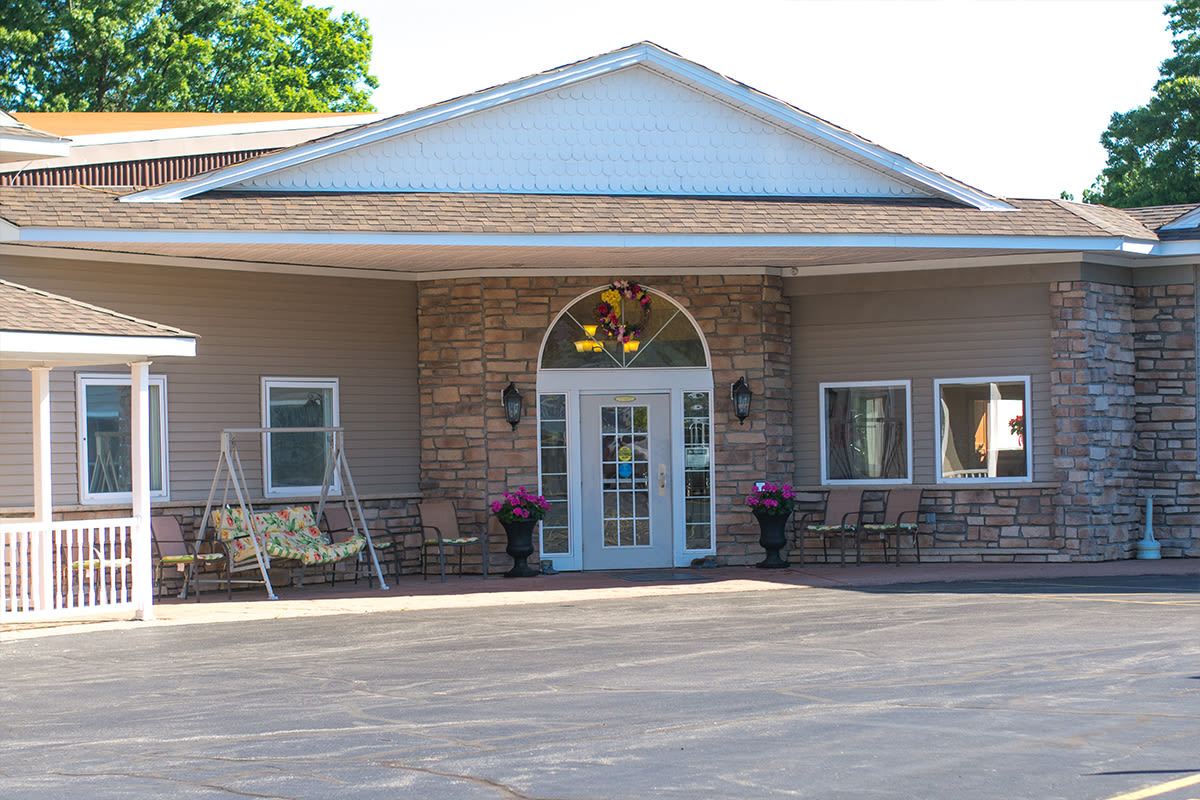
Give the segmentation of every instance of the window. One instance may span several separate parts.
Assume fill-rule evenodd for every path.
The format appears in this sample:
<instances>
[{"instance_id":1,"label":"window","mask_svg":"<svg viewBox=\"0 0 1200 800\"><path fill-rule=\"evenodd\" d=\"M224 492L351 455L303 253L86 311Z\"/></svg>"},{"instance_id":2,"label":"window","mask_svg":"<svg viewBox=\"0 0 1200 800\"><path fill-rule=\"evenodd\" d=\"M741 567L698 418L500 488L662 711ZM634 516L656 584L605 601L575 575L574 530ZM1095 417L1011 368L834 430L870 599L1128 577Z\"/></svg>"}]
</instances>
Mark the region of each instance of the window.
<instances>
[{"instance_id":1,"label":"window","mask_svg":"<svg viewBox=\"0 0 1200 800\"><path fill-rule=\"evenodd\" d=\"M838 384L820 384L822 459L822 483L869 481L875 483L911 483L911 438L909 421L911 417L911 386L909 381L897 382L873 382Z\"/></svg>"},{"instance_id":2,"label":"window","mask_svg":"<svg viewBox=\"0 0 1200 800\"><path fill-rule=\"evenodd\" d=\"M934 384L936 401L935 424L938 446L938 480L963 480L1004 479L1026 481L1031 477L1030 451L1027 438L1030 385L1028 376L989 379L936 380Z\"/></svg>"},{"instance_id":3,"label":"window","mask_svg":"<svg viewBox=\"0 0 1200 800\"><path fill-rule=\"evenodd\" d=\"M650 311L644 311L632 301L624 300L616 304L620 322L642 329L635 341L625 344L604 331L596 311L606 290L597 290L575 301L555 323L547 336L541 359L542 369L658 368L679 367L705 367L709 360L701 335L686 314L663 295L647 290Z\"/></svg>"},{"instance_id":4,"label":"window","mask_svg":"<svg viewBox=\"0 0 1200 800\"><path fill-rule=\"evenodd\" d=\"M80 465L80 497L82 503L106 503L132 500L131 417L132 389L129 375L111 374L79 374L77 380L77 404ZM150 475L150 494L153 499L167 499L167 443L166 376L150 375L149 380Z\"/></svg>"},{"instance_id":5,"label":"window","mask_svg":"<svg viewBox=\"0 0 1200 800\"><path fill-rule=\"evenodd\" d=\"M332 434L320 432L276 433L264 435L264 494L268 497L319 494L323 483ZM335 427L340 425L338 379L263 378L263 426L273 428ZM331 491L340 492L339 478L335 469Z\"/></svg>"},{"instance_id":6,"label":"window","mask_svg":"<svg viewBox=\"0 0 1200 800\"><path fill-rule=\"evenodd\" d=\"M684 410L684 473L685 495L685 550L711 550L713 546L711 459L710 392L683 392Z\"/></svg>"},{"instance_id":7,"label":"window","mask_svg":"<svg viewBox=\"0 0 1200 800\"><path fill-rule=\"evenodd\" d=\"M566 406L567 398L565 394L541 394L539 398L539 450L541 485L541 492L550 506L541 525L541 552L546 555L570 555L568 517L569 508L568 489L567 422Z\"/></svg>"}]
</instances>

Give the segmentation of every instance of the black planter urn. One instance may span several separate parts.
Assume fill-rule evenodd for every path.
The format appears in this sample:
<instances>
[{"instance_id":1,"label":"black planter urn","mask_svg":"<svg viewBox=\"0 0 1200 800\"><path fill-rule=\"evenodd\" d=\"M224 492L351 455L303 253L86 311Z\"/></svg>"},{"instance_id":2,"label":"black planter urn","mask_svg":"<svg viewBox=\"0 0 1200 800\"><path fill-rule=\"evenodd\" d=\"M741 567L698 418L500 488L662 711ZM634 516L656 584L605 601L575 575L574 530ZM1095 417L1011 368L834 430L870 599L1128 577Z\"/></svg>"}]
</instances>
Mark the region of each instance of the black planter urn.
<instances>
[{"instance_id":1,"label":"black planter urn","mask_svg":"<svg viewBox=\"0 0 1200 800\"><path fill-rule=\"evenodd\" d=\"M533 534L537 524L537 520L521 520L510 522L500 521L506 533L507 543L505 551L514 561L513 567L508 571L504 573L504 577L534 577L540 573L527 564L527 559L534 553Z\"/></svg>"},{"instance_id":2,"label":"black planter urn","mask_svg":"<svg viewBox=\"0 0 1200 800\"><path fill-rule=\"evenodd\" d=\"M766 552L766 558L755 566L759 568L770 569L779 569L788 567L790 563L781 557L780 552L787 544L786 532L790 514L777 514L773 515L754 513L760 527L760 536L759 543Z\"/></svg>"}]
</instances>

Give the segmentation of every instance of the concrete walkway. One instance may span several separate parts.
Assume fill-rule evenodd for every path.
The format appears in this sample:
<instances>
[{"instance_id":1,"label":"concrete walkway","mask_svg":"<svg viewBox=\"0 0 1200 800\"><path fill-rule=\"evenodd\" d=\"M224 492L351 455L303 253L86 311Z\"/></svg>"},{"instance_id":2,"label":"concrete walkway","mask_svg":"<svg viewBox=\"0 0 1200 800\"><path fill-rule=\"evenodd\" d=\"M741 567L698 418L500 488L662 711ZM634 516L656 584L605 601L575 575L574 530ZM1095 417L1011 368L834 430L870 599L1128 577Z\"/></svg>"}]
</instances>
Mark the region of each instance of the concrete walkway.
<instances>
[{"instance_id":1,"label":"concrete walkway","mask_svg":"<svg viewBox=\"0 0 1200 800\"><path fill-rule=\"evenodd\" d=\"M0 625L0 641L102 630L140 629L157 626L334 615L411 612L436 609L555 603L661 596L773 591L799 591L811 588L852 589L900 584L1071 578L1104 578L1143 575L1195 576L1200 589L1200 558L1086 563L937 563L849 566L809 566L767 571L744 567L576 573L562 573L515 579L493 576L486 580L477 575L449 576L444 584L435 577L403 576L386 591L351 583L277 588L278 600L268 600L260 588L237 589L229 602L222 591L205 591L201 602L168 599L155 603L153 620L133 621L126 614Z\"/></svg>"}]
</instances>

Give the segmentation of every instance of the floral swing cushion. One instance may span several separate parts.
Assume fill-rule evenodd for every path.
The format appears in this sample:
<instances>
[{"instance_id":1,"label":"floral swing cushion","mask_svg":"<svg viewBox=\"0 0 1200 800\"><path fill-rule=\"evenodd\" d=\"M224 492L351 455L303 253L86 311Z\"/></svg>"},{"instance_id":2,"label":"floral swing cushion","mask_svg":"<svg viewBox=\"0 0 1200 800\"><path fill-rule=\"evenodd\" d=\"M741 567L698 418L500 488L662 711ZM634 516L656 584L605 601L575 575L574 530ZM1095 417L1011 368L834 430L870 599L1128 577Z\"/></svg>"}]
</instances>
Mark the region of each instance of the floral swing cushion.
<instances>
[{"instance_id":1,"label":"floral swing cushion","mask_svg":"<svg viewBox=\"0 0 1200 800\"><path fill-rule=\"evenodd\" d=\"M273 511L253 513L253 520L260 546L271 557L298 561L305 565L331 563L356 554L365 547L366 539L361 534L344 541L330 544L316 525L311 509L307 506L296 506ZM232 561L236 563L252 559L255 553L245 516L239 507L212 511L218 535L229 547Z\"/></svg>"},{"instance_id":2,"label":"floral swing cushion","mask_svg":"<svg viewBox=\"0 0 1200 800\"><path fill-rule=\"evenodd\" d=\"M296 560L306 565L331 563L358 553L366 543L365 536L356 536L343 542L330 544L316 525L311 509L307 506L296 506L268 512L259 512L254 515L255 526L265 538L265 550L273 557Z\"/></svg>"}]
</instances>

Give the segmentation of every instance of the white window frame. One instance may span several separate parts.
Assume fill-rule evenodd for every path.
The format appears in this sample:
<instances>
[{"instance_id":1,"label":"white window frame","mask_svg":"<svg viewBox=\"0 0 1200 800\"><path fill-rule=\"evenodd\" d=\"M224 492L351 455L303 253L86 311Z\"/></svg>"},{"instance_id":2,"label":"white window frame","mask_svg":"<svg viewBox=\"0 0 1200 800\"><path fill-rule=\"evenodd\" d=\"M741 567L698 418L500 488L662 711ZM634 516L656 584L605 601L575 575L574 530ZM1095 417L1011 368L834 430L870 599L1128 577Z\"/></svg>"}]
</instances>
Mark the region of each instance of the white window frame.
<instances>
[{"instance_id":1,"label":"white window frame","mask_svg":"<svg viewBox=\"0 0 1200 800\"><path fill-rule=\"evenodd\" d=\"M1017 376L954 378L935 379L933 384L934 418L934 467L936 483L941 484L985 483L990 484L1027 484L1033 482L1033 450L1031 400L1031 379L1029 375ZM943 386L983 385L1004 383L1024 383L1025 448L1026 470L1024 476L986 477L944 477L942 473L942 419L941 396Z\"/></svg>"},{"instance_id":2,"label":"white window frame","mask_svg":"<svg viewBox=\"0 0 1200 800\"><path fill-rule=\"evenodd\" d=\"M819 384L819 437L821 485L908 485L913 483L913 447L912 380L884 380L882 381L847 381L823 382ZM861 388L901 388L905 388L906 442L906 478L900 479L865 478L859 479L829 479L828 463L826 389Z\"/></svg>"},{"instance_id":3,"label":"white window frame","mask_svg":"<svg viewBox=\"0 0 1200 800\"><path fill-rule=\"evenodd\" d=\"M123 386L132 388L131 376L127 373L76 373L76 408L77 414L76 441L78 453L78 468L79 496L81 504L132 503L132 492L91 492L88 468L87 386ZM150 374L146 384L158 387L160 460L162 477L162 484L160 490L151 490L150 495L151 500L169 500L168 422L167 377L161 374Z\"/></svg>"},{"instance_id":4,"label":"white window frame","mask_svg":"<svg viewBox=\"0 0 1200 800\"><path fill-rule=\"evenodd\" d=\"M333 378L262 377L261 382L261 418L263 427L270 427L270 391L275 388L331 390L332 413L330 427L340 427L340 402L339 379ZM320 494L322 487L320 483L313 486L300 486L276 487L272 485L271 464L271 434L263 433L262 449L263 495L267 498L281 498L315 496ZM341 494L340 473L335 468L330 493L336 495Z\"/></svg>"}]
</instances>

